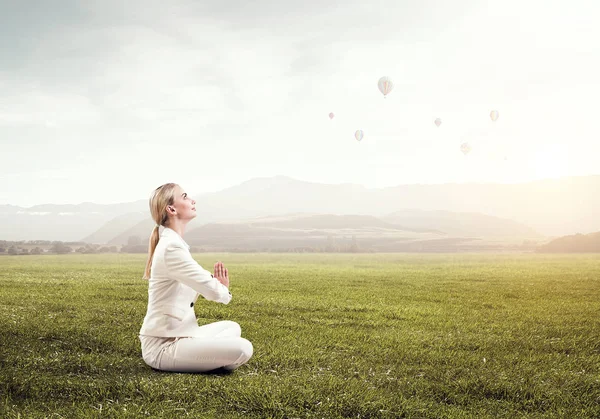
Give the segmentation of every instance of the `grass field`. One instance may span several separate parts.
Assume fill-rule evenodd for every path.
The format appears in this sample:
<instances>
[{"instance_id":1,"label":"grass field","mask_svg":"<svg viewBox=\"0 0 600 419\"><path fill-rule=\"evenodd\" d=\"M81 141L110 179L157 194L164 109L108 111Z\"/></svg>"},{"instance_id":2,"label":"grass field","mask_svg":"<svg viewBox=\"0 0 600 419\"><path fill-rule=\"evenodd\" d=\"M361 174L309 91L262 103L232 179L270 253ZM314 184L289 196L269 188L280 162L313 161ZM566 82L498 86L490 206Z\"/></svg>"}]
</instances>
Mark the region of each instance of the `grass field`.
<instances>
[{"instance_id":1,"label":"grass field","mask_svg":"<svg viewBox=\"0 0 600 419\"><path fill-rule=\"evenodd\" d=\"M231 374L181 374L156 372L142 361L137 335L146 310L147 283L141 279L146 256L133 254L0 256L0 417L141 417L372 418L600 418L600 255L478 254L199 254L194 257L209 270L217 259L224 262L230 273L233 300L228 306L199 299L195 307L200 324L226 319L240 323L243 335L254 344L254 358Z\"/></svg>"}]
</instances>

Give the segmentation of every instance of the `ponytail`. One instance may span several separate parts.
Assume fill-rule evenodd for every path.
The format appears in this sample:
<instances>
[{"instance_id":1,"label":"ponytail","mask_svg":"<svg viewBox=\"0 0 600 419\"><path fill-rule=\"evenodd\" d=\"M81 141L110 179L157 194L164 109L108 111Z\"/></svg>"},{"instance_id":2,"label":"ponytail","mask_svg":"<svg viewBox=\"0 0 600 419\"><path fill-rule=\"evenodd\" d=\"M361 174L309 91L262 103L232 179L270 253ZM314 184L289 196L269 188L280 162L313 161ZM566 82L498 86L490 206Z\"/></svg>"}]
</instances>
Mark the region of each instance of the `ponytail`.
<instances>
[{"instance_id":1,"label":"ponytail","mask_svg":"<svg viewBox=\"0 0 600 419\"><path fill-rule=\"evenodd\" d=\"M151 268L153 255L160 238L158 225L155 225L153 230L149 239L148 257L144 274L142 279L149 280L151 273Z\"/></svg>"},{"instance_id":2,"label":"ponytail","mask_svg":"<svg viewBox=\"0 0 600 419\"><path fill-rule=\"evenodd\" d=\"M151 271L152 261L155 250L160 238L159 231L159 226L164 226L168 219L166 208L167 205L172 205L174 201L174 195L177 184L173 183L167 183L160 186L154 190L149 200L149 207L152 219L155 223L153 230L149 239L148 252L148 257L142 279L149 280L151 275Z\"/></svg>"}]
</instances>

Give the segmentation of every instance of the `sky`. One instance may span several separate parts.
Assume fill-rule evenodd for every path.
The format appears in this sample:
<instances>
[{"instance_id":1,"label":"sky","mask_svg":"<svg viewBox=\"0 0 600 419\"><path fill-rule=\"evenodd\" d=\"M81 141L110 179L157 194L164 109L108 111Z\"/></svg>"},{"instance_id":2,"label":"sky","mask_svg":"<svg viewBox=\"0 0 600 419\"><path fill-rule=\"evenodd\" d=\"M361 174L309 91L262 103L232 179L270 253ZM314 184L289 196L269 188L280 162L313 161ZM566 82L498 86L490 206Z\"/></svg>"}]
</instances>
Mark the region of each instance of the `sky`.
<instances>
[{"instance_id":1,"label":"sky","mask_svg":"<svg viewBox=\"0 0 600 419\"><path fill-rule=\"evenodd\" d=\"M286 176L305 181L330 184L351 183L377 188L416 183L513 183L565 176L600 174L600 144L597 125L600 75L600 3L592 1L441 0L328 1L142 1L0 1L0 203L27 207L39 204L116 203L148 198L153 189L166 182L177 182L192 195L216 191L259 177ZM393 81L393 90L385 97L378 89L378 80L385 75ZM472 147L466 156L460 150L465 141ZM362 141L354 139L357 129L365 132ZM496 122L490 119L492 109L500 113Z\"/></svg>"}]
</instances>

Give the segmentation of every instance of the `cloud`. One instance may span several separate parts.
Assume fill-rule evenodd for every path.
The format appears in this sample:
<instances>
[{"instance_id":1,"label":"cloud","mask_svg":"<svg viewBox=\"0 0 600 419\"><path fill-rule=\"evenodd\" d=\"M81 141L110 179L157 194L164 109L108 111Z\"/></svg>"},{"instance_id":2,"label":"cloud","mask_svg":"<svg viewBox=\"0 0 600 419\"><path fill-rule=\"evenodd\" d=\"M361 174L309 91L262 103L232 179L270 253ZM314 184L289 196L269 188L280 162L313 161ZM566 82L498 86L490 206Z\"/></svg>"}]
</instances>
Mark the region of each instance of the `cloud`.
<instances>
[{"instance_id":1,"label":"cloud","mask_svg":"<svg viewBox=\"0 0 600 419\"><path fill-rule=\"evenodd\" d=\"M135 179L150 176L159 183L167 170L182 178L218 183L243 181L253 176L288 175L301 179L353 181L395 184L406 178L444 179L476 174L454 171L462 155L457 149L463 136L473 136L489 126L489 110L500 109L497 138L517 149L524 142L523 150L565 137L579 144L583 159L593 155L594 98L600 90L597 79L600 57L596 47L598 6L588 1L562 11L559 3L478 1L450 2L439 0L416 2L387 0L376 2L245 2L69 1L37 1L35 7L25 3L7 2L0 20L0 141L3 160L0 173L22 176L10 194L15 194L42 175L49 176L44 187L60 176L119 183L128 170ZM384 101L376 86L381 75L393 77L395 89ZM439 168L434 171L426 169L432 149L455 157L437 159ZM352 135L357 128L366 132L359 149ZM434 118L441 117L444 125L432 132ZM376 179L382 161L389 167ZM332 111L337 115L332 122L326 115Z\"/></svg>"},{"instance_id":2,"label":"cloud","mask_svg":"<svg viewBox=\"0 0 600 419\"><path fill-rule=\"evenodd\" d=\"M101 113L90 101L87 97L77 94L56 92L52 94L43 90L27 90L24 86L19 94L6 95L0 99L0 103L4 104L6 110L0 110L0 125L40 125L53 128L66 124L73 125L97 123L101 118Z\"/></svg>"}]
</instances>

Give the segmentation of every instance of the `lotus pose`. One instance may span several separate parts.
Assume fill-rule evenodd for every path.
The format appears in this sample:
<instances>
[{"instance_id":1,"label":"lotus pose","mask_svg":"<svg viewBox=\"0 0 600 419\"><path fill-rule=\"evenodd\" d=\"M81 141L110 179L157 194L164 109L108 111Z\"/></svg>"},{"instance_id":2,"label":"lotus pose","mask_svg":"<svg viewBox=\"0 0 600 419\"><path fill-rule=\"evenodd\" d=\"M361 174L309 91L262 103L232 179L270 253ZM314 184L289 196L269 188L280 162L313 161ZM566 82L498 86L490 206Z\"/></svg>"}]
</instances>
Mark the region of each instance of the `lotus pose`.
<instances>
[{"instance_id":1,"label":"lotus pose","mask_svg":"<svg viewBox=\"0 0 600 419\"><path fill-rule=\"evenodd\" d=\"M214 275L200 266L192 257L187 244L183 238L186 224L196 216L195 202L178 184L168 183L156 188L149 201L151 215L156 224L150 237L148 258L143 278L149 280L147 312L139 334L143 359L150 366L158 370L182 372L203 372L221 368L231 371L247 362L253 354L253 345L241 336L241 327L235 322L226 320L199 326L195 315L194 306L199 294L208 300L228 304L231 300L228 271L220 261L214 264ZM165 227L159 236L159 226Z\"/></svg>"}]
</instances>

